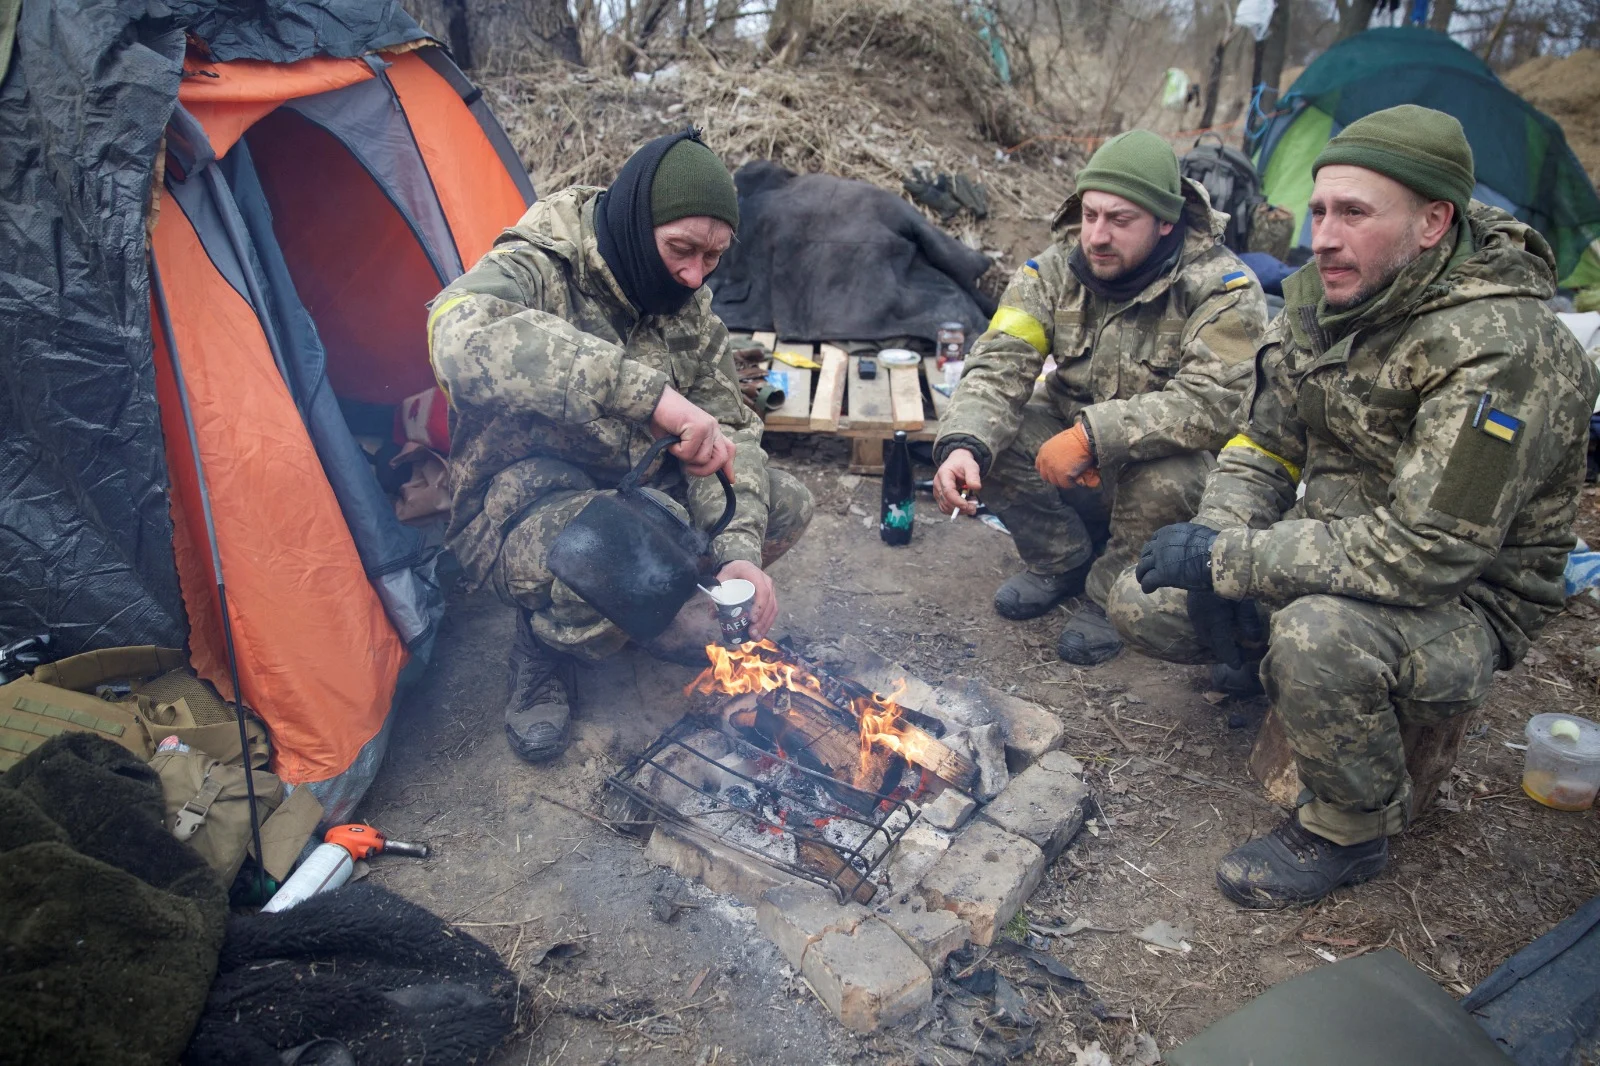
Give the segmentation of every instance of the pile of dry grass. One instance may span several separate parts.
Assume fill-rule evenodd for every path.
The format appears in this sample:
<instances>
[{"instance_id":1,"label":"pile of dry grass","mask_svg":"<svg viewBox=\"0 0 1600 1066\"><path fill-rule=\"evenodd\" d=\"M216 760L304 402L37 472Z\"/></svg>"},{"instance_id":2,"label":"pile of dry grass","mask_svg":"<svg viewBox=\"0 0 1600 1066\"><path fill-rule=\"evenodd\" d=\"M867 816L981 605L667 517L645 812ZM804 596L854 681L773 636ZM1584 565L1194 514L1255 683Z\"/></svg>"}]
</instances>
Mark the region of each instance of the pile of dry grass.
<instances>
[{"instance_id":1,"label":"pile of dry grass","mask_svg":"<svg viewBox=\"0 0 1600 1066\"><path fill-rule=\"evenodd\" d=\"M1593 181L1600 182L1600 51L1585 48L1564 57L1545 56L1531 59L1506 75L1504 81L1511 88L1557 121L1562 127L1569 144Z\"/></svg>"},{"instance_id":2,"label":"pile of dry grass","mask_svg":"<svg viewBox=\"0 0 1600 1066\"><path fill-rule=\"evenodd\" d=\"M1031 127L1025 106L995 78L986 51L952 5L894 0L836 0L818 5L812 53L797 68L767 65L752 47L721 47L716 55L693 41L685 54L651 56L654 74L633 76L556 64L502 63L497 71L477 74L486 94L542 191L577 183L605 185L641 142L691 123L704 129L707 140L733 169L753 160L771 160L798 172L818 172L867 181L897 193L915 165L963 173L987 185L994 213L1035 217L1048 213L1061 198L1059 174L996 157L996 145ZM883 99L886 82L904 98L898 106Z\"/></svg>"}]
</instances>

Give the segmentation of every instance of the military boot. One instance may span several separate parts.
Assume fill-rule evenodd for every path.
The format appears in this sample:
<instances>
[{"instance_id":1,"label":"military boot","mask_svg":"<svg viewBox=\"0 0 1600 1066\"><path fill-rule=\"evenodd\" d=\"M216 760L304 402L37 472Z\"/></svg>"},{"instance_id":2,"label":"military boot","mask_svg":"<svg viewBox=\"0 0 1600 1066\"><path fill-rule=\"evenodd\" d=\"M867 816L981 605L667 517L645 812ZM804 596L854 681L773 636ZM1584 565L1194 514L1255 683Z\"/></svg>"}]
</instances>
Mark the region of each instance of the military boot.
<instances>
[{"instance_id":1,"label":"military boot","mask_svg":"<svg viewBox=\"0 0 1600 1066\"><path fill-rule=\"evenodd\" d=\"M509 694L504 717L508 741L514 753L527 760L537 762L558 756L566 748L575 688L575 673L573 659L542 644L532 633L529 612L519 611L510 662Z\"/></svg>"},{"instance_id":2,"label":"military boot","mask_svg":"<svg viewBox=\"0 0 1600 1066\"><path fill-rule=\"evenodd\" d=\"M1058 639L1058 654L1064 661L1082 666L1097 665L1116 657L1123 649L1123 642L1101 607L1091 602L1085 604L1069 618Z\"/></svg>"},{"instance_id":3,"label":"military boot","mask_svg":"<svg viewBox=\"0 0 1600 1066\"><path fill-rule=\"evenodd\" d=\"M1239 667L1232 667L1223 663L1214 664L1211 668L1210 688L1214 691L1218 691L1235 698L1246 699L1263 695L1264 689L1259 679L1260 659L1245 662Z\"/></svg>"},{"instance_id":4,"label":"military boot","mask_svg":"<svg viewBox=\"0 0 1600 1066\"><path fill-rule=\"evenodd\" d=\"M1007 579L999 588L994 597L994 609L1003 617L1014 620L1026 620L1043 615L1064 599L1082 594L1090 564L1086 563L1067 572L1051 575L1042 575L1026 570Z\"/></svg>"},{"instance_id":5,"label":"military boot","mask_svg":"<svg viewBox=\"0 0 1600 1066\"><path fill-rule=\"evenodd\" d=\"M695 596L680 610L666 630L654 639L643 644L644 649L657 658L687 666L703 668L710 663L705 651L706 646L720 642L722 634L713 603L707 597Z\"/></svg>"},{"instance_id":6,"label":"military boot","mask_svg":"<svg viewBox=\"0 0 1600 1066\"><path fill-rule=\"evenodd\" d=\"M1240 906L1256 909L1276 909L1313 903L1340 887L1365 882L1386 868L1389 842L1385 837L1350 846L1335 843L1304 828L1292 814L1283 823L1264 836L1236 848L1221 860L1216 877L1221 892Z\"/></svg>"}]
</instances>

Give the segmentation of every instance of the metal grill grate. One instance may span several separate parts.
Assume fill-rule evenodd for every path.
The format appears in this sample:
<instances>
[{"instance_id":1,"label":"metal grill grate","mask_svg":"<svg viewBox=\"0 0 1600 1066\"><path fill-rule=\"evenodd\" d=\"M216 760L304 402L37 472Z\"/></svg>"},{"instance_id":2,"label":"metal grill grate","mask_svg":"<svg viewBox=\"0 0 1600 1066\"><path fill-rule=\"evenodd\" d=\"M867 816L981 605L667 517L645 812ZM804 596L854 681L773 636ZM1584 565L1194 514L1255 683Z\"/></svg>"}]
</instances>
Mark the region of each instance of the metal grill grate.
<instances>
[{"instance_id":1,"label":"metal grill grate","mask_svg":"<svg viewBox=\"0 0 1600 1066\"><path fill-rule=\"evenodd\" d=\"M665 732L619 773L608 777L605 784L663 820L692 827L729 847L833 891L841 903L853 898L866 903L877 886L873 877L918 813L895 791L883 799L802 765L778 752L767 751L738 738L727 738L736 752L758 762L778 765L761 779L733 768L685 741L703 730L717 730L721 722L714 716L689 715ZM753 801L748 807L732 803L707 811L687 813L651 793L638 782L650 768L703 796L709 793L674 770L670 764L680 750L716 767L718 773L743 779ZM711 816L731 813L754 834L789 834L796 842L796 855L835 855L840 865L832 872L819 868L829 863L790 862L748 843L726 826L720 829L711 823ZM847 849L828 839L818 824L837 820L859 827L859 841ZM853 794L870 813L865 814L836 798L839 793ZM768 808L781 812L776 820L767 815Z\"/></svg>"}]
</instances>

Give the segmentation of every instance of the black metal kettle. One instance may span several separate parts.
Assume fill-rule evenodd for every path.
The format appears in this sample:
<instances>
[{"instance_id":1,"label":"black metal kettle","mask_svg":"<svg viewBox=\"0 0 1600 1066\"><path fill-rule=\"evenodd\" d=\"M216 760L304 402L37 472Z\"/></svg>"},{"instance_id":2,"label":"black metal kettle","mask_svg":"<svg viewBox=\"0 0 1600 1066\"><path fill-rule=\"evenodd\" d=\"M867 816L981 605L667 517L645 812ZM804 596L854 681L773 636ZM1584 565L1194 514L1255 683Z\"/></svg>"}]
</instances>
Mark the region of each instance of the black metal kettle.
<instances>
[{"instance_id":1,"label":"black metal kettle","mask_svg":"<svg viewBox=\"0 0 1600 1066\"><path fill-rule=\"evenodd\" d=\"M717 470L726 501L725 510L710 530L704 533L679 517L651 490L642 487L639 482L661 451L680 441L675 435L658 439L612 493L594 497L553 541L547 559L550 571L610 621L636 640L647 641L661 634L702 583L708 583L710 543L733 519L737 503L725 472Z\"/></svg>"}]
</instances>

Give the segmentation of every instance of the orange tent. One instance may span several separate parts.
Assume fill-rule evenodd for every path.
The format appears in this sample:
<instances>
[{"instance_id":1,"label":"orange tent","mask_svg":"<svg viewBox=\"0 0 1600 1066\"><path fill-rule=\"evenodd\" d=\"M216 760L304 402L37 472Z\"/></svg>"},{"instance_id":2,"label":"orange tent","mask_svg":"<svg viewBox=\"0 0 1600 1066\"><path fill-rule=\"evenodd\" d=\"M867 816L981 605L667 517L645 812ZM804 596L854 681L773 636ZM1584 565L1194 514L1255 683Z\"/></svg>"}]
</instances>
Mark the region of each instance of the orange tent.
<instances>
[{"instance_id":1,"label":"orange tent","mask_svg":"<svg viewBox=\"0 0 1600 1066\"><path fill-rule=\"evenodd\" d=\"M433 385L425 338L426 301L480 257L534 198L527 174L476 91L439 47L417 42L400 51L343 59L316 57L283 64L244 59L216 63L191 50L167 132L165 174L153 230L151 291L157 396L166 445L174 553L195 670L232 696L211 552L214 532L244 702L265 720L273 736L276 771L291 784L311 784L334 819L358 799L381 757L385 726L407 660L427 654L441 606L426 535L398 522L349 426L354 412L380 413Z\"/></svg>"}]
</instances>

